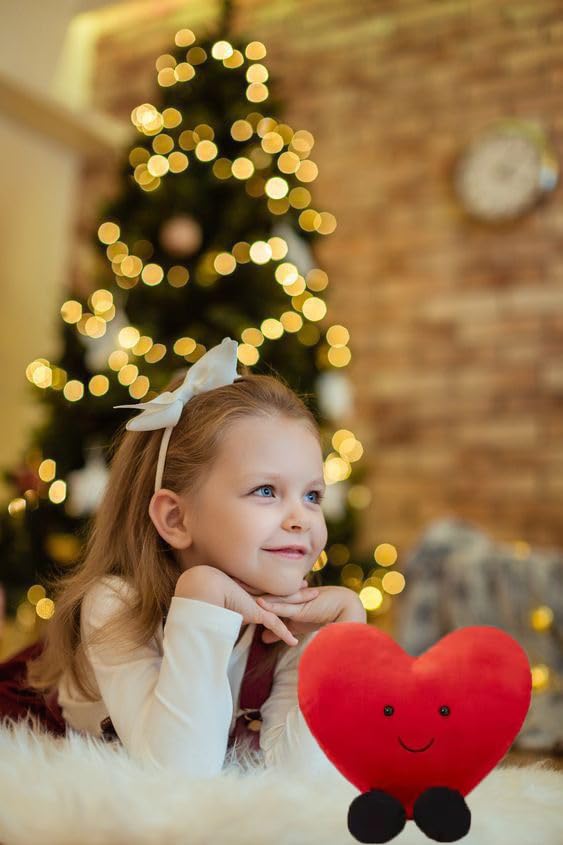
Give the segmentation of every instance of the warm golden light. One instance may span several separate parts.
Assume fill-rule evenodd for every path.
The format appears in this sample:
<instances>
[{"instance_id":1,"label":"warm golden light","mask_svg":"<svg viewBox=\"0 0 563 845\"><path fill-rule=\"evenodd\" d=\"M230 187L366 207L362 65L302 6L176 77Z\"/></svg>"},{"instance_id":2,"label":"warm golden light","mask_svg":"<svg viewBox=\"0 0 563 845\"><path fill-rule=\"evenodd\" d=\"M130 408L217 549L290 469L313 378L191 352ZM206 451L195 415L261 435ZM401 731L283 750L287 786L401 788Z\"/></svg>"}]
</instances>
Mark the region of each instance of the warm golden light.
<instances>
[{"instance_id":1,"label":"warm golden light","mask_svg":"<svg viewBox=\"0 0 563 845\"><path fill-rule=\"evenodd\" d=\"M379 565L385 567L393 565L397 559L397 550L392 544L386 543L382 543L377 546L374 552L374 559Z\"/></svg>"},{"instance_id":2,"label":"warm golden light","mask_svg":"<svg viewBox=\"0 0 563 845\"><path fill-rule=\"evenodd\" d=\"M59 479L55 481L50 485L48 494L49 498L53 503L58 504L62 503L66 497L67 487L64 481Z\"/></svg>"},{"instance_id":3,"label":"warm golden light","mask_svg":"<svg viewBox=\"0 0 563 845\"><path fill-rule=\"evenodd\" d=\"M178 151L174 151L169 155L168 160L170 172L175 173L179 173L184 171L188 168L189 164L189 160L187 156L183 153Z\"/></svg>"},{"instance_id":4,"label":"warm golden light","mask_svg":"<svg viewBox=\"0 0 563 845\"><path fill-rule=\"evenodd\" d=\"M175 42L178 47L187 47L194 43L196 37L193 32L189 29L184 28L178 31L175 35Z\"/></svg>"},{"instance_id":5,"label":"warm golden light","mask_svg":"<svg viewBox=\"0 0 563 845\"><path fill-rule=\"evenodd\" d=\"M249 140L253 133L253 129L250 123L246 120L239 119L234 122L231 128L231 135L235 141L244 141Z\"/></svg>"},{"instance_id":6,"label":"warm golden light","mask_svg":"<svg viewBox=\"0 0 563 845\"><path fill-rule=\"evenodd\" d=\"M104 222L98 229L98 237L101 242L108 245L113 243L119 239L120 235L120 227L116 224L112 222Z\"/></svg>"},{"instance_id":7,"label":"warm golden light","mask_svg":"<svg viewBox=\"0 0 563 845\"><path fill-rule=\"evenodd\" d=\"M45 589L42 585L36 584L28 588L27 595L27 600L31 603L29 604L35 605L42 599L47 595Z\"/></svg>"},{"instance_id":8,"label":"warm golden light","mask_svg":"<svg viewBox=\"0 0 563 845\"><path fill-rule=\"evenodd\" d=\"M44 459L41 463L38 469L38 474L41 480L45 482L49 482L54 480L56 472L56 462L51 459Z\"/></svg>"},{"instance_id":9,"label":"warm golden light","mask_svg":"<svg viewBox=\"0 0 563 845\"><path fill-rule=\"evenodd\" d=\"M264 58L267 53L266 48L262 42L257 41L253 41L248 44L245 50L245 54L247 58L252 61L258 61Z\"/></svg>"},{"instance_id":10,"label":"warm golden light","mask_svg":"<svg viewBox=\"0 0 563 845\"><path fill-rule=\"evenodd\" d=\"M50 367L43 364L40 364L33 369L31 379L32 383L43 389L50 387L52 383L52 371Z\"/></svg>"},{"instance_id":11,"label":"warm golden light","mask_svg":"<svg viewBox=\"0 0 563 845\"><path fill-rule=\"evenodd\" d=\"M101 396L108 392L109 386L109 380L105 375L101 374L97 374L90 379L88 386L90 393L95 396Z\"/></svg>"},{"instance_id":12,"label":"warm golden light","mask_svg":"<svg viewBox=\"0 0 563 845\"><path fill-rule=\"evenodd\" d=\"M383 601L383 594L378 588L371 586L367 586L360 590L359 596L365 609L369 611L377 610L381 605Z\"/></svg>"},{"instance_id":13,"label":"warm golden light","mask_svg":"<svg viewBox=\"0 0 563 845\"><path fill-rule=\"evenodd\" d=\"M50 619L54 615L55 609L55 604L51 599L47 598L42 598L37 601L36 607L36 612L39 617L46 620Z\"/></svg>"},{"instance_id":14,"label":"warm golden light","mask_svg":"<svg viewBox=\"0 0 563 845\"><path fill-rule=\"evenodd\" d=\"M267 86L261 83L252 83L248 85L246 92L247 99L251 102L262 102L267 99L269 93ZM311 180L304 179L301 181L309 181Z\"/></svg>"},{"instance_id":15,"label":"warm golden light","mask_svg":"<svg viewBox=\"0 0 563 845\"><path fill-rule=\"evenodd\" d=\"M117 372L124 366L128 363L128 354L123 350L115 350L109 355L108 360L108 366L113 370Z\"/></svg>"},{"instance_id":16,"label":"warm golden light","mask_svg":"<svg viewBox=\"0 0 563 845\"><path fill-rule=\"evenodd\" d=\"M328 283L328 277L324 270L320 270L317 266L313 270L309 270L305 278L307 282L307 287L311 290L317 293L327 287Z\"/></svg>"},{"instance_id":17,"label":"warm golden light","mask_svg":"<svg viewBox=\"0 0 563 845\"><path fill-rule=\"evenodd\" d=\"M221 275L230 275L236 268L236 260L232 254L224 252L219 254L215 257L214 264L215 271Z\"/></svg>"},{"instance_id":18,"label":"warm golden light","mask_svg":"<svg viewBox=\"0 0 563 845\"><path fill-rule=\"evenodd\" d=\"M265 186L265 193L270 197L274 199L280 199L288 194L289 187L287 181L279 177L273 177L268 179Z\"/></svg>"},{"instance_id":19,"label":"warm golden light","mask_svg":"<svg viewBox=\"0 0 563 845\"><path fill-rule=\"evenodd\" d=\"M296 266L290 262L285 262L277 266L275 273L275 277L278 282L285 287L290 285L298 279L299 274Z\"/></svg>"},{"instance_id":20,"label":"warm golden light","mask_svg":"<svg viewBox=\"0 0 563 845\"><path fill-rule=\"evenodd\" d=\"M14 517L20 514L24 514L26 509L26 500L21 497L17 497L10 502L8 506L8 512L10 516Z\"/></svg>"},{"instance_id":21,"label":"warm golden light","mask_svg":"<svg viewBox=\"0 0 563 845\"><path fill-rule=\"evenodd\" d=\"M194 78L195 74L195 70L192 64L188 62L181 62L174 70L174 76L176 81L181 82L187 82Z\"/></svg>"},{"instance_id":22,"label":"warm golden light","mask_svg":"<svg viewBox=\"0 0 563 845\"><path fill-rule=\"evenodd\" d=\"M249 159L245 157L239 157L232 162L231 169L234 177L241 180L250 178L253 174L255 169L253 162Z\"/></svg>"},{"instance_id":23,"label":"warm golden light","mask_svg":"<svg viewBox=\"0 0 563 845\"><path fill-rule=\"evenodd\" d=\"M306 318L312 321L317 321L321 320L326 316L327 310L327 306L324 301L317 297L309 297L303 304L303 313Z\"/></svg>"},{"instance_id":24,"label":"warm golden light","mask_svg":"<svg viewBox=\"0 0 563 845\"><path fill-rule=\"evenodd\" d=\"M284 144L283 138L276 132L267 132L264 136L261 142L261 145L264 151L270 154L278 153L283 148Z\"/></svg>"},{"instance_id":25,"label":"warm golden light","mask_svg":"<svg viewBox=\"0 0 563 845\"><path fill-rule=\"evenodd\" d=\"M171 287L178 288L185 286L189 279L189 272L187 268L180 265L174 265L167 271L167 279Z\"/></svg>"},{"instance_id":26,"label":"warm golden light","mask_svg":"<svg viewBox=\"0 0 563 845\"><path fill-rule=\"evenodd\" d=\"M76 380L71 380L66 383L63 389L63 394L67 400L73 402L81 400L84 394L84 385L80 381Z\"/></svg>"},{"instance_id":27,"label":"warm golden light","mask_svg":"<svg viewBox=\"0 0 563 845\"><path fill-rule=\"evenodd\" d=\"M153 263L149 263L142 269L141 277L147 286L154 286L160 284L164 277L164 272L161 266Z\"/></svg>"},{"instance_id":28,"label":"warm golden light","mask_svg":"<svg viewBox=\"0 0 563 845\"><path fill-rule=\"evenodd\" d=\"M266 264L272 257L272 250L269 244L263 241L257 241L250 246L250 257L253 262L257 264Z\"/></svg>"},{"instance_id":29,"label":"warm golden light","mask_svg":"<svg viewBox=\"0 0 563 845\"><path fill-rule=\"evenodd\" d=\"M264 336L269 339L276 339L282 336L284 329L282 324L280 321L273 318L267 318L262 323L260 328Z\"/></svg>"},{"instance_id":30,"label":"warm golden light","mask_svg":"<svg viewBox=\"0 0 563 845\"><path fill-rule=\"evenodd\" d=\"M129 278L134 278L140 275L143 265L141 260L138 256L130 255L123 259L120 266L121 274Z\"/></svg>"},{"instance_id":31,"label":"warm golden light","mask_svg":"<svg viewBox=\"0 0 563 845\"><path fill-rule=\"evenodd\" d=\"M248 328L242 331L241 338L243 342L252 346L257 347L263 344L264 340L264 336L261 331L255 328Z\"/></svg>"},{"instance_id":32,"label":"warm golden light","mask_svg":"<svg viewBox=\"0 0 563 845\"><path fill-rule=\"evenodd\" d=\"M162 155L169 153L174 147L174 142L171 136L165 133L161 133L153 139L152 146L155 153Z\"/></svg>"},{"instance_id":33,"label":"warm golden light","mask_svg":"<svg viewBox=\"0 0 563 845\"><path fill-rule=\"evenodd\" d=\"M146 362L152 364L157 363L165 356L166 352L166 345L159 343L155 343L151 348L144 356Z\"/></svg>"},{"instance_id":34,"label":"warm golden light","mask_svg":"<svg viewBox=\"0 0 563 845\"><path fill-rule=\"evenodd\" d=\"M247 69L246 76L247 81L251 83L263 83L267 81L269 76L267 68L262 64L253 64Z\"/></svg>"},{"instance_id":35,"label":"warm golden light","mask_svg":"<svg viewBox=\"0 0 563 845\"><path fill-rule=\"evenodd\" d=\"M178 109L170 107L165 109L162 113L163 126L166 128L174 128L178 126L182 121L182 114Z\"/></svg>"},{"instance_id":36,"label":"warm golden light","mask_svg":"<svg viewBox=\"0 0 563 845\"><path fill-rule=\"evenodd\" d=\"M345 367L350 363L351 357L351 352L348 347L336 348L332 347L328 350L327 357L330 364L335 367Z\"/></svg>"},{"instance_id":37,"label":"warm golden light","mask_svg":"<svg viewBox=\"0 0 563 845\"><path fill-rule=\"evenodd\" d=\"M350 464L340 456L330 455L326 459L324 465L325 481L329 484L344 480L349 477L351 470Z\"/></svg>"},{"instance_id":38,"label":"warm golden light","mask_svg":"<svg viewBox=\"0 0 563 845\"><path fill-rule=\"evenodd\" d=\"M139 374L139 371L137 366L133 364L127 364L119 371L118 376L118 380L122 385L126 386L131 385L135 381Z\"/></svg>"},{"instance_id":39,"label":"warm golden light","mask_svg":"<svg viewBox=\"0 0 563 845\"><path fill-rule=\"evenodd\" d=\"M327 330L326 335L327 342L334 347L341 347L347 344L350 336L348 330L342 325L337 324L332 326Z\"/></svg>"},{"instance_id":40,"label":"warm golden light","mask_svg":"<svg viewBox=\"0 0 563 845\"><path fill-rule=\"evenodd\" d=\"M323 550L312 567L312 571L317 572L321 570L327 565L328 559L327 553Z\"/></svg>"},{"instance_id":41,"label":"warm golden light","mask_svg":"<svg viewBox=\"0 0 563 845\"><path fill-rule=\"evenodd\" d=\"M119 332L118 339L120 345L126 349L130 349L137 343L140 338L140 332L136 328L129 326L130 327L125 327Z\"/></svg>"},{"instance_id":42,"label":"warm golden light","mask_svg":"<svg viewBox=\"0 0 563 845\"><path fill-rule=\"evenodd\" d=\"M402 592L405 586L405 579L402 573L396 571L386 572L383 577L382 582L383 587L386 592L392 595L396 595Z\"/></svg>"},{"instance_id":43,"label":"warm golden light","mask_svg":"<svg viewBox=\"0 0 563 845\"><path fill-rule=\"evenodd\" d=\"M63 320L70 324L78 323L82 317L82 306L78 301L72 300L67 300L61 307L60 312Z\"/></svg>"},{"instance_id":44,"label":"warm golden light","mask_svg":"<svg viewBox=\"0 0 563 845\"><path fill-rule=\"evenodd\" d=\"M164 176L169 170L168 159L160 155L155 155L150 157L147 163L147 169L152 176Z\"/></svg>"},{"instance_id":45,"label":"warm golden light","mask_svg":"<svg viewBox=\"0 0 563 845\"><path fill-rule=\"evenodd\" d=\"M90 298L91 306L96 313L106 315L113 305L113 294L109 291L105 289L98 289L92 293Z\"/></svg>"},{"instance_id":46,"label":"warm golden light","mask_svg":"<svg viewBox=\"0 0 563 845\"><path fill-rule=\"evenodd\" d=\"M280 316L280 320L286 332L293 333L297 332L303 327L303 320L300 314L293 311L286 311Z\"/></svg>"},{"instance_id":47,"label":"warm golden light","mask_svg":"<svg viewBox=\"0 0 563 845\"><path fill-rule=\"evenodd\" d=\"M545 664L535 664L531 669L532 686L534 691L539 692L546 690L550 684L550 672L549 667Z\"/></svg>"},{"instance_id":48,"label":"warm golden light","mask_svg":"<svg viewBox=\"0 0 563 845\"><path fill-rule=\"evenodd\" d=\"M233 47L229 42L225 41L218 41L212 46L211 53L213 57L218 60L223 60L228 58L233 55Z\"/></svg>"},{"instance_id":49,"label":"warm golden light","mask_svg":"<svg viewBox=\"0 0 563 845\"><path fill-rule=\"evenodd\" d=\"M195 349L197 345L196 341L190 337L182 337L177 340L174 345L173 349L176 354L182 356L190 355Z\"/></svg>"},{"instance_id":50,"label":"warm golden light","mask_svg":"<svg viewBox=\"0 0 563 845\"><path fill-rule=\"evenodd\" d=\"M535 608L530 615L530 623L533 629L540 632L546 631L550 629L552 625L554 617L553 611L549 606L542 605Z\"/></svg>"},{"instance_id":51,"label":"warm golden light","mask_svg":"<svg viewBox=\"0 0 563 845\"><path fill-rule=\"evenodd\" d=\"M202 161L210 161L218 155L218 149L215 143L209 140L203 140L198 143L195 149L196 156Z\"/></svg>"},{"instance_id":52,"label":"warm golden light","mask_svg":"<svg viewBox=\"0 0 563 845\"><path fill-rule=\"evenodd\" d=\"M259 359L259 353L257 349L251 345L242 343L237 346L237 358L243 365L250 366L256 364Z\"/></svg>"}]
</instances>

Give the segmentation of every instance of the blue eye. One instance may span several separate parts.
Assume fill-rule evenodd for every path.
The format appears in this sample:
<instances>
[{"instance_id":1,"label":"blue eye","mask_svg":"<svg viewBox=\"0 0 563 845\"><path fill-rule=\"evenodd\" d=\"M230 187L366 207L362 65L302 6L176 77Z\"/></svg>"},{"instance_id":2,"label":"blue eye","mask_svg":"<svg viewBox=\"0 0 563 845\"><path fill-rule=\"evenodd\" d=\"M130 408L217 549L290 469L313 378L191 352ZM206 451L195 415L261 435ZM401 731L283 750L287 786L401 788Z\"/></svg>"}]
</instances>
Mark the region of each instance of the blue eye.
<instances>
[{"instance_id":1,"label":"blue eye","mask_svg":"<svg viewBox=\"0 0 563 845\"><path fill-rule=\"evenodd\" d=\"M263 485L260 487L256 488L256 490L254 492L257 490L261 490L269 488L269 489L273 489L271 485Z\"/></svg>"},{"instance_id":2,"label":"blue eye","mask_svg":"<svg viewBox=\"0 0 563 845\"><path fill-rule=\"evenodd\" d=\"M323 497L323 493L320 491L315 490L310 492L314 494L317 496L317 499L315 503L319 503L322 501Z\"/></svg>"},{"instance_id":3,"label":"blue eye","mask_svg":"<svg viewBox=\"0 0 563 845\"><path fill-rule=\"evenodd\" d=\"M317 497L315 504L319 504L323 498L323 492L316 490L312 490L308 495L315 494ZM252 492L256 492L259 490L269 489L273 490L274 489L273 485L262 485L256 489ZM269 496L265 496L265 498L272 498Z\"/></svg>"}]
</instances>

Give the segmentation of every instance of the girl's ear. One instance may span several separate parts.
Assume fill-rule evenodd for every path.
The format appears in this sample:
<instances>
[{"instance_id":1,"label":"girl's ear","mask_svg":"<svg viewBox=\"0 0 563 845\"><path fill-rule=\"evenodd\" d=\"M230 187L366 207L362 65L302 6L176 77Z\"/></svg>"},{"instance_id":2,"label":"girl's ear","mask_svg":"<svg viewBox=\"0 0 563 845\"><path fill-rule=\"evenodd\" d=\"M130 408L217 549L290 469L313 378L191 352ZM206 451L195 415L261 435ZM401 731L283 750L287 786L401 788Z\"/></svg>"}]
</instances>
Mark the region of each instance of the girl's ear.
<instances>
[{"instance_id":1,"label":"girl's ear","mask_svg":"<svg viewBox=\"0 0 563 845\"><path fill-rule=\"evenodd\" d=\"M192 539L188 509L185 503L175 492L162 488L153 494L149 506L149 515L159 534L169 545L178 550L185 549L191 545Z\"/></svg>"}]
</instances>

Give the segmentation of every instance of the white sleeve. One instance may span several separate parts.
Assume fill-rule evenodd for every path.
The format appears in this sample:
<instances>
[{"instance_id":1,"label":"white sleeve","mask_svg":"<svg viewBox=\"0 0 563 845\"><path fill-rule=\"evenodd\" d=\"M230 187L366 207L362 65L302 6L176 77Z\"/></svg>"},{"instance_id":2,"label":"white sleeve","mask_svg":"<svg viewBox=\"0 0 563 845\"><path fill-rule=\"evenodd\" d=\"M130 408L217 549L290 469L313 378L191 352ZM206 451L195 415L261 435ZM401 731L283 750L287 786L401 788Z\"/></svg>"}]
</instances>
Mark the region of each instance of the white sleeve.
<instances>
[{"instance_id":1,"label":"white sleeve","mask_svg":"<svg viewBox=\"0 0 563 845\"><path fill-rule=\"evenodd\" d=\"M333 766L312 734L299 707L297 690L298 684L298 665L303 651L319 630L305 636L299 644L285 652L279 660L275 670L271 694L261 708L262 723L260 735L260 746L264 753L266 766L295 766L308 769L323 770Z\"/></svg>"},{"instance_id":2,"label":"white sleeve","mask_svg":"<svg viewBox=\"0 0 563 845\"><path fill-rule=\"evenodd\" d=\"M222 770L227 748L228 734L233 713L233 701L227 672L229 662L243 619L239 613L200 600L173 596L164 628L162 655L155 637L143 647L116 648L105 645L88 645L88 635L110 617L126 598L122 591L99 582L84 598L81 620L85 649L102 697L116 731L125 748L134 758L176 768L189 775L200 777L212 777Z\"/></svg>"}]
</instances>

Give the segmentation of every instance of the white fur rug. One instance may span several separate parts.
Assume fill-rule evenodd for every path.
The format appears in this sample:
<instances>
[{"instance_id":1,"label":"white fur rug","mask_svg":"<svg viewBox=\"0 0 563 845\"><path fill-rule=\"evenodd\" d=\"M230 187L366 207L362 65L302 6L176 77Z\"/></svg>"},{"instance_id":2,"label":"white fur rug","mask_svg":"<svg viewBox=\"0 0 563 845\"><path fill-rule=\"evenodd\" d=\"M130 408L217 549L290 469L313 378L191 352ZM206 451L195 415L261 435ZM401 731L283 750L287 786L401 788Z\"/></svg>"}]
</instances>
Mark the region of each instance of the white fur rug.
<instances>
[{"instance_id":1,"label":"white fur rug","mask_svg":"<svg viewBox=\"0 0 563 845\"><path fill-rule=\"evenodd\" d=\"M21 725L0 724L0 842L4 845L95 845L120 843L176 845L209 845L216 843L235 845L344 845L357 842L347 829L347 808L359 792L332 767L321 774L300 770L264 769L259 756L249 751L230 755L221 774L210 780L194 780L132 762L121 747L108 745L78 734L59 740ZM563 845L563 774L551 769L546 762L527 767L497 767L466 799L472 813L472 829L462 841L467 845ZM393 842L402 845L432 844L411 820Z\"/></svg>"}]
</instances>

